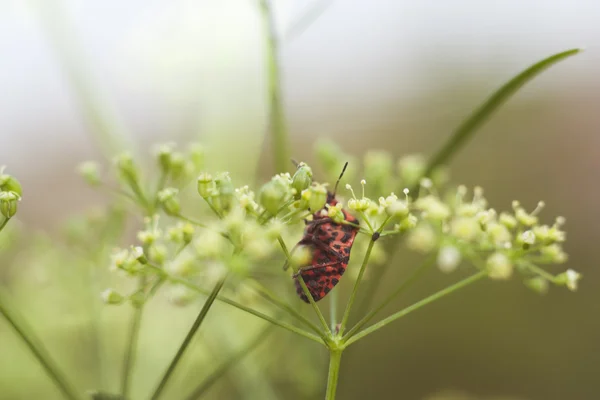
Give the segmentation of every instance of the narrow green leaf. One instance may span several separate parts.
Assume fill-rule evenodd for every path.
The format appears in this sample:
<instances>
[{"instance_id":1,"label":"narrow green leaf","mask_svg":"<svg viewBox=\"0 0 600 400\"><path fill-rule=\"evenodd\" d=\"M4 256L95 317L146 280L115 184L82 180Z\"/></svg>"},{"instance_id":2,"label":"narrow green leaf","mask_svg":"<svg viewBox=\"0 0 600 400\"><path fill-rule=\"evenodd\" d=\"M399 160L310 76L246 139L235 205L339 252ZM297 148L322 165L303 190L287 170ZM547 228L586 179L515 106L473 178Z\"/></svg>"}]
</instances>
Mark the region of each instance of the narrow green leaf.
<instances>
[{"instance_id":1,"label":"narrow green leaf","mask_svg":"<svg viewBox=\"0 0 600 400\"><path fill-rule=\"evenodd\" d=\"M582 49L575 48L555 54L538 62L526 69L506 83L495 92L460 125L451 135L444 145L430 160L424 175L428 176L436 167L449 161L485 121L505 102L525 84L542 72L551 66L561 61L582 51Z\"/></svg>"}]
</instances>

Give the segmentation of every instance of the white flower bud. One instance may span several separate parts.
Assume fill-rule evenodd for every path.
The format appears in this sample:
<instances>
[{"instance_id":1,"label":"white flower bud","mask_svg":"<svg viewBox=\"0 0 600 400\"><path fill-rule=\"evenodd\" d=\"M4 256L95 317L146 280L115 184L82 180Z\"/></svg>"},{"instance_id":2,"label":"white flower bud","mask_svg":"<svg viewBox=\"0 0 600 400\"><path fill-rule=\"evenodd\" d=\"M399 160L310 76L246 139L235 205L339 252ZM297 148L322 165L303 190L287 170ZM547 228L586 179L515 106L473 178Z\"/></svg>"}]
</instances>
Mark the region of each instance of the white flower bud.
<instances>
[{"instance_id":1,"label":"white flower bud","mask_svg":"<svg viewBox=\"0 0 600 400\"><path fill-rule=\"evenodd\" d=\"M456 247L452 246L443 246L440 250L438 254L437 260L437 264L439 268L442 272L448 273L453 272L457 268L461 261L461 253Z\"/></svg>"}]
</instances>

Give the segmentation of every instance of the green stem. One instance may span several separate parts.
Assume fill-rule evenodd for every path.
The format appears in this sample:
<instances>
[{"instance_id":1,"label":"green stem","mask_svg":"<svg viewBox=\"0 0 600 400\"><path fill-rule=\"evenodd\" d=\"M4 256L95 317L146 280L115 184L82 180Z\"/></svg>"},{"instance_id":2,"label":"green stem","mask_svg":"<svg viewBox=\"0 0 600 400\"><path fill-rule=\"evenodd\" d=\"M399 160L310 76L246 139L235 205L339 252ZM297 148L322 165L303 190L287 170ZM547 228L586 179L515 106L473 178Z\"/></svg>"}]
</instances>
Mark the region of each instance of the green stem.
<instances>
[{"instance_id":1,"label":"green stem","mask_svg":"<svg viewBox=\"0 0 600 400\"><path fill-rule=\"evenodd\" d=\"M16 310L11 310L8 304L10 303L4 299L2 293L0 293L0 312L17 334L23 341L42 367L67 399L74 400L82 399L81 398L66 377L59 368L42 343L35 335L33 331L19 315Z\"/></svg>"},{"instance_id":2,"label":"green stem","mask_svg":"<svg viewBox=\"0 0 600 400\"><path fill-rule=\"evenodd\" d=\"M339 375L339 371L341 362L342 350L340 349L330 349L330 356L327 386L325 400L334 400L336 396L336 393Z\"/></svg>"},{"instance_id":3,"label":"green stem","mask_svg":"<svg viewBox=\"0 0 600 400\"><path fill-rule=\"evenodd\" d=\"M548 272L532 263L527 263L527 268L531 270L533 272L537 274L550 282L554 282L556 281L556 277Z\"/></svg>"},{"instance_id":4,"label":"green stem","mask_svg":"<svg viewBox=\"0 0 600 400\"><path fill-rule=\"evenodd\" d=\"M131 323L128 341L126 347L126 351L123 366L121 381L121 393L123 398L129 398L130 382L131 375L134 365L136 349L140 331L141 321L143 313L143 304L134 307L134 314L132 318Z\"/></svg>"},{"instance_id":5,"label":"green stem","mask_svg":"<svg viewBox=\"0 0 600 400\"><path fill-rule=\"evenodd\" d=\"M269 127L271 132L273 143L274 167L276 171L286 171L290 160L288 138L283 105L282 100L280 70L278 56L278 43L271 4L269 0L260 0L261 12L265 31L266 43L266 59L268 71L269 120Z\"/></svg>"},{"instance_id":6,"label":"green stem","mask_svg":"<svg viewBox=\"0 0 600 400\"><path fill-rule=\"evenodd\" d=\"M372 310L366 315L344 335L344 340L352 336L365 325L369 322L384 308L392 301L405 291L409 287L434 263L435 257L430 257L415 270L408 279L407 279L379 305Z\"/></svg>"},{"instance_id":7,"label":"green stem","mask_svg":"<svg viewBox=\"0 0 600 400\"><path fill-rule=\"evenodd\" d=\"M345 342L345 346L348 346L353 343L374 332L388 324L408 314L453 292L477 281L487 276L487 271L481 271L440 291L433 294L422 300L415 303L369 327L351 337Z\"/></svg>"},{"instance_id":8,"label":"green stem","mask_svg":"<svg viewBox=\"0 0 600 400\"><path fill-rule=\"evenodd\" d=\"M347 324L352 307L366 268L370 255L376 241L371 240L369 244L366 252L357 278L352 292L344 313L340 327L339 335L343 335L345 328Z\"/></svg>"},{"instance_id":9,"label":"green stem","mask_svg":"<svg viewBox=\"0 0 600 400\"><path fill-rule=\"evenodd\" d=\"M236 364L268 338L273 329L273 325L269 325L259 333L253 340L249 342L216 369L198 385L186 399L189 400L194 400L201 397L222 377L228 372L230 368Z\"/></svg>"},{"instance_id":10,"label":"green stem","mask_svg":"<svg viewBox=\"0 0 600 400\"><path fill-rule=\"evenodd\" d=\"M219 280L216 284L203 306L201 310L178 350L150 399L154 400L158 399L181 358L191 342L194 336L200 327L205 318L222 288L227 277L226 276Z\"/></svg>"},{"instance_id":11,"label":"green stem","mask_svg":"<svg viewBox=\"0 0 600 400\"><path fill-rule=\"evenodd\" d=\"M330 296L330 326L331 332L335 334L336 330L337 320L337 311L338 295L338 291L333 291Z\"/></svg>"}]
</instances>

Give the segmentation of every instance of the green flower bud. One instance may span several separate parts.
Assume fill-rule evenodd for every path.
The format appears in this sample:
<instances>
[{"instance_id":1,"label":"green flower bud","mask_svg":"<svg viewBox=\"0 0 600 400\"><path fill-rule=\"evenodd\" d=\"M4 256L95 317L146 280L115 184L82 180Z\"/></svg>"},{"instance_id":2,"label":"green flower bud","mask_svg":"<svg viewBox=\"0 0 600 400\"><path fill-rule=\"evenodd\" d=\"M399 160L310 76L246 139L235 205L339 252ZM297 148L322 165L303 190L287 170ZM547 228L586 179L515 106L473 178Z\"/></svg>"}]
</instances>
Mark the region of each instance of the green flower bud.
<instances>
[{"instance_id":1,"label":"green flower bud","mask_svg":"<svg viewBox=\"0 0 600 400\"><path fill-rule=\"evenodd\" d=\"M402 219L408 216L409 210L407 203L405 201L397 200L390 204L385 208L385 212L386 212L388 216L397 218Z\"/></svg>"},{"instance_id":2,"label":"green flower bud","mask_svg":"<svg viewBox=\"0 0 600 400\"><path fill-rule=\"evenodd\" d=\"M98 186L101 182L99 167L98 163L92 161L88 161L79 165L78 170L79 173L85 180L90 186Z\"/></svg>"},{"instance_id":3,"label":"green flower bud","mask_svg":"<svg viewBox=\"0 0 600 400\"><path fill-rule=\"evenodd\" d=\"M131 249L130 257L134 259L141 264L147 264L148 260L144 253L143 249L141 246L137 246L133 247L133 245Z\"/></svg>"},{"instance_id":4,"label":"green flower bud","mask_svg":"<svg viewBox=\"0 0 600 400\"><path fill-rule=\"evenodd\" d=\"M143 292L142 291L138 291L129 296L129 300L131 303L133 307L138 308L142 307L144 304L146 300L146 298Z\"/></svg>"},{"instance_id":5,"label":"green flower bud","mask_svg":"<svg viewBox=\"0 0 600 400\"><path fill-rule=\"evenodd\" d=\"M499 217L499 222L503 225L510 230L514 229L517 225L517 221L515 217L507 213L503 212L502 212Z\"/></svg>"},{"instance_id":6,"label":"green flower bud","mask_svg":"<svg viewBox=\"0 0 600 400\"><path fill-rule=\"evenodd\" d=\"M181 229L183 241L185 244L190 243L193 238L193 236L195 232L195 228L192 224L188 223L185 223Z\"/></svg>"},{"instance_id":7,"label":"green flower bud","mask_svg":"<svg viewBox=\"0 0 600 400\"><path fill-rule=\"evenodd\" d=\"M226 211L230 210L233 203L234 198L235 190L232 183L228 173L220 173L215 180L216 189L218 194L213 199L213 203L216 208L220 210Z\"/></svg>"},{"instance_id":8,"label":"green flower bud","mask_svg":"<svg viewBox=\"0 0 600 400\"><path fill-rule=\"evenodd\" d=\"M331 206L327 205L327 213L330 218L335 222L339 224L344 222L345 220L345 216L343 212L342 211L343 206L341 203L337 203L335 206Z\"/></svg>"},{"instance_id":9,"label":"green flower bud","mask_svg":"<svg viewBox=\"0 0 600 400\"><path fill-rule=\"evenodd\" d=\"M194 170L197 171L201 169L204 166L206 157L206 150L203 146L198 143L194 143L190 145L189 152L191 162L194 166Z\"/></svg>"},{"instance_id":10,"label":"green flower bud","mask_svg":"<svg viewBox=\"0 0 600 400\"><path fill-rule=\"evenodd\" d=\"M136 166L130 153L124 152L126 153L122 153L115 158L115 163L119 177L128 183L137 182L139 178L139 173Z\"/></svg>"},{"instance_id":11,"label":"green flower bud","mask_svg":"<svg viewBox=\"0 0 600 400\"><path fill-rule=\"evenodd\" d=\"M538 222L538 218L535 215L527 213L520 205L519 201L513 201L513 207L515 214L516 219L519 223L528 227L534 226Z\"/></svg>"},{"instance_id":12,"label":"green flower bud","mask_svg":"<svg viewBox=\"0 0 600 400\"><path fill-rule=\"evenodd\" d=\"M146 219L147 229L138 232L137 237L140 242L145 246L149 246L161 238L162 232L157 226L158 222L157 215L151 219Z\"/></svg>"},{"instance_id":13,"label":"green flower bud","mask_svg":"<svg viewBox=\"0 0 600 400\"><path fill-rule=\"evenodd\" d=\"M309 208L312 212L316 212L324 208L327 200L328 194L327 188L321 184L314 184L309 188L307 189L306 196L303 192L303 197L307 197Z\"/></svg>"},{"instance_id":14,"label":"green flower bud","mask_svg":"<svg viewBox=\"0 0 600 400\"><path fill-rule=\"evenodd\" d=\"M371 200L366 198L361 198L363 199L352 199L348 200L348 204L347 204L349 209L359 212L363 212L367 210L371 207Z\"/></svg>"},{"instance_id":15,"label":"green flower bud","mask_svg":"<svg viewBox=\"0 0 600 400\"><path fill-rule=\"evenodd\" d=\"M312 169L304 163L301 162L298 166L297 170L292 179L292 188L295 189L295 198L298 199L300 198L302 191L310 187L312 182L312 175L313 177Z\"/></svg>"},{"instance_id":16,"label":"green flower bud","mask_svg":"<svg viewBox=\"0 0 600 400\"><path fill-rule=\"evenodd\" d=\"M289 189L277 180L272 180L267 183L260 189L259 196L259 201L262 207L264 207L270 214L274 216L278 213L279 209L283 206L287 197L289 193Z\"/></svg>"},{"instance_id":17,"label":"green flower bud","mask_svg":"<svg viewBox=\"0 0 600 400\"><path fill-rule=\"evenodd\" d=\"M550 263L559 264L566 262L568 258L568 256L563 250L561 246L557 244L551 244L540 249L540 253L545 260Z\"/></svg>"},{"instance_id":18,"label":"green flower bud","mask_svg":"<svg viewBox=\"0 0 600 400\"><path fill-rule=\"evenodd\" d=\"M418 221L417 217L409 213L408 217L403 219L400 223L395 225L394 230L395 230L401 233L404 232L414 229L417 225Z\"/></svg>"},{"instance_id":19,"label":"green flower bud","mask_svg":"<svg viewBox=\"0 0 600 400\"><path fill-rule=\"evenodd\" d=\"M112 289L105 289L101 294L102 301L106 304L114 305L121 304L125 300L123 296L114 290Z\"/></svg>"},{"instance_id":20,"label":"green flower bud","mask_svg":"<svg viewBox=\"0 0 600 400\"><path fill-rule=\"evenodd\" d=\"M306 266L311 264L312 258L312 253L309 248L304 246L300 246L294 250L289 260L289 264L292 268L293 271L297 271L298 269Z\"/></svg>"},{"instance_id":21,"label":"green flower bud","mask_svg":"<svg viewBox=\"0 0 600 400\"><path fill-rule=\"evenodd\" d=\"M197 188L199 195L205 199L211 196L213 192L214 188L214 182L213 177L208 173L204 172L199 175L197 182Z\"/></svg>"},{"instance_id":22,"label":"green flower bud","mask_svg":"<svg viewBox=\"0 0 600 400\"><path fill-rule=\"evenodd\" d=\"M4 174L2 172L3 168L0 168L0 191L11 192L16 193L20 198L22 195L22 187L20 183L17 179L10 175Z\"/></svg>"},{"instance_id":23,"label":"green flower bud","mask_svg":"<svg viewBox=\"0 0 600 400\"><path fill-rule=\"evenodd\" d=\"M161 205L165 212L169 215L178 215L181 210L180 202L177 196L178 194L178 190L174 188L165 188L158 193L158 199Z\"/></svg>"},{"instance_id":24,"label":"green flower bud","mask_svg":"<svg viewBox=\"0 0 600 400\"><path fill-rule=\"evenodd\" d=\"M542 295L547 293L549 288L549 284L547 280L545 278L539 277L536 277L529 279L524 282L526 286L535 292Z\"/></svg>"},{"instance_id":25,"label":"green flower bud","mask_svg":"<svg viewBox=\"0 0 600 400\"><path fill-rule=\"evenodd\" d=\"M556 276L553 283L566 286L570 291L576 291L578 287L578 282L582 277L582 275L576 271L572 269L568 269L567 271Z\"/></svg>"},{"instance_id":26,"label":"green flower bud","mask_svg":"<svg viewBox=\"0 0 600 400\"><path fill-rule=\"evenodd\" d=\"M170 162L170 171L173 179L178 179L184 177L186 172L186 161L185 157L182 153L178 152L171 153Z\"/></svg>"},{"instance_id":27,"label":"green flower bud","mask_svg":"<svg viewBox=\"0 0 600 400\"><path fill-rule=\"evenodd\" d=\"M2 191L0 194L0 213L6 218L12 218L16 214L17 210L17 204L20 200L20 196L16 192L10 191Z\"/></svg>"},{"instance_id":28,"label":"green flower bud","mask_svg":"<svg viewBox=\"0 0 600 400\"><path fill-rule=\"evenodd\" d=\"M155 243L148 247L148 256L149 256L151 260L158 264L162 264L165 262L167 255L168 251L165 245ZM140 263L145 264L145 262L140 261Z\"/></svg>"},{"instance_id":29,"label":"green flower bud","mask_svg":"<svg viewBox=\"0 0 600 400\"><path fill-rule=\"evenodd\" d=\"M159 145L156 151L156 155L158 163L162 172L165 173L169 173L171 168L173 151L174 145L170 143Z\"/></svg>"}]
</instances>

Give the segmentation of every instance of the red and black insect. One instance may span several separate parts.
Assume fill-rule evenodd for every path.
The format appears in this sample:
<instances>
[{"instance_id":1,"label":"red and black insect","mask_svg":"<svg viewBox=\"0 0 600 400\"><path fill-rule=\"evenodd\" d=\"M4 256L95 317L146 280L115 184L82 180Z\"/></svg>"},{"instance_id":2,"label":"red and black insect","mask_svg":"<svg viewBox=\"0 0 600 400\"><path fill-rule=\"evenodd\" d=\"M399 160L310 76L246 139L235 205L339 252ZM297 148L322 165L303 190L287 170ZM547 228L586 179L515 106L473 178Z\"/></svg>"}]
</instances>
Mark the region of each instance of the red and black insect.
<instances>
[{"instance_id":1,"label":"red and black insect","mask_svg":"<svg viewBox=\"0 0 600 400\"><path fill-rule=\"evenodd\" d=\"M305 246L310 249L312 256L311 264L301 267L294 276L297 293L301 299L308 303L310 303L298 279L302 277L315 302L327 295L339 281L347 267L352 246L358 230L358 220L346 211L342 209L345 220L354 225L335 223L327 214L326 207L313 213L313 219L306 222L304 236L296 246ZM327 204L333 206L338 203L335 197L337 187L346 169L348 163L346 163L332 193L328 191Z\"/></svg>"}]
</instances>

